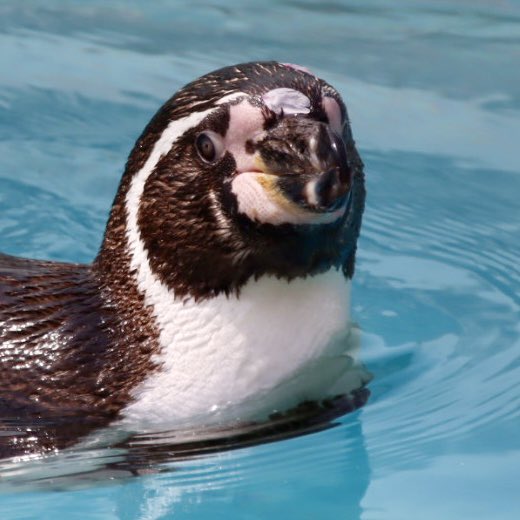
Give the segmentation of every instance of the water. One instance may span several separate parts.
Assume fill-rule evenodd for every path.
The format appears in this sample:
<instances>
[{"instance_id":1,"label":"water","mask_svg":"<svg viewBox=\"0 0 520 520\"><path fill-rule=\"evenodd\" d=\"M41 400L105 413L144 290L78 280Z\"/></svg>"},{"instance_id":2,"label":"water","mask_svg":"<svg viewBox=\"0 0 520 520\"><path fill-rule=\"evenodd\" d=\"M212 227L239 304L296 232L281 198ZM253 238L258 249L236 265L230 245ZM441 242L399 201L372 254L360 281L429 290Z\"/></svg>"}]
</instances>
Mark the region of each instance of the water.
<instances>
[{"instance_id":1,"label":"water","mask_svg":"<svg viewBox=\"0 0 520 520\"><path fill-rule=\"evenodd\" d=\"M272 58L306 65L338 87L347 101L357 142L366 164L368 197L353 293L353 315L363 328L363 358L375 377L370 402L361 410L341 417L336 427L278 442L174 460L168 450L141 438L133 450L139 470L131 477L124 450L84 449L42 462L24 461L0 467L0 511L3 519L324 518L400 519L517 519L520 457L520 206L520 164L517 151L520 127L520 5L512 1L388 2L336 1L233 2L57 1L9 1L0 3L0 248L14 255L88 262L95 255L126 155L153 111L182 84L209 70L236 62Z\"/></svg>"}]
</instances>

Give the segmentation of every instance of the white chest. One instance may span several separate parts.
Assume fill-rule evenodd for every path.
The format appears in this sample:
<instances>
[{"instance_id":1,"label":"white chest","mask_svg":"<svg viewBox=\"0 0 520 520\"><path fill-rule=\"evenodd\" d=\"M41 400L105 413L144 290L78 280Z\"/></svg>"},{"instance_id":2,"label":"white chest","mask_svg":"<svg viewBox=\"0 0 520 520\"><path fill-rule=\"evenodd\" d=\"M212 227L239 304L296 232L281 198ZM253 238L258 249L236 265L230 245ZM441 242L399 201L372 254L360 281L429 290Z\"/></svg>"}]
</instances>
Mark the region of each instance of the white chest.
<instances>
[{"instance_id":1,"label":"white chest","mask_svg":"<svg viewBox=\"0 0 520 520\"><path fill-rule=\"evenodd\" d=\"M324 274L288 282L266 277L248 283L243 289L239 298L220 296L204 302L178 302L164 286L149 287L145 294L147 302L153 306L160 334L161 351L156 360L161 368L135 390L135 400L123 413L129 422L149 425L170 423L199 416L203 422L213 415L221 417L225 411L240 415L244 420L312 398L324 398L323 394L343 372L337 362L339 356L345 358L345 339L349 332L350 283L336 270Z\"/></svg>"}]
</instances>

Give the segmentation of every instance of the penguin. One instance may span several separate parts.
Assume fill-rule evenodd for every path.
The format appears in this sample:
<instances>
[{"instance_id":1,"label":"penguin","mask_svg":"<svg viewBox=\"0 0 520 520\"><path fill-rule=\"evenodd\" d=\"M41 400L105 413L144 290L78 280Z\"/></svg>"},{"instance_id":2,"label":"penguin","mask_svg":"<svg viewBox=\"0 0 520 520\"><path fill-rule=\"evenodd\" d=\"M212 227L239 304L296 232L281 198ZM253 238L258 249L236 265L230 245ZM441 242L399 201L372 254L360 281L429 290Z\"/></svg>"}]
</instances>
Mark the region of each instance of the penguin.
<instances>
[{"instance_id":1,"label":"penguin","mask_svg":"<svg viewBox=\"0 0 520 520\"><path fill-rule=\"evenodd\" d=\"M55 451L113 423L138 430L223 422L261 420L295 406L362 389L370 379L347 347L354 331L350 318L350 288L365 201L363 164L355 145L345 105L337 90L301 66L274 62L250 62L216 70L184 86L158 110L141 134L129 156L109 217L99 253L90 265L26 259L0 254L0 427L16 433L0 444L0 455Z\"/></svg>"}]
</instances>

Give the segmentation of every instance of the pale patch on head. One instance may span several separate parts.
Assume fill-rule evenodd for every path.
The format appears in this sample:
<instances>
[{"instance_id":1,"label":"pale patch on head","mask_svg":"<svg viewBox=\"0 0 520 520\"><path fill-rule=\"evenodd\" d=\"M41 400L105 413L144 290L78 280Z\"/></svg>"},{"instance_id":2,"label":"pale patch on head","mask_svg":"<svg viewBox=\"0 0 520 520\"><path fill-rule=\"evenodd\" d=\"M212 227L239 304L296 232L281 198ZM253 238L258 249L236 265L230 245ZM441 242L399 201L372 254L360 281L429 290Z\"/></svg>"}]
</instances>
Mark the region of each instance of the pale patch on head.
<instances>
[{"instance_id":1,"label":"pale patch on head","mask_svg":"<svg viewBox=\"0 0 520 520\"><path fill-rule=\"evenodd\" d=\"M278 88L269 91L262 96L262 100L267 107L277 114L282 114L282 110L285 115L300 114L306 114L310 112L311 103L309 98L301 92L297 90L289 88Z\"/></svg>"},{"instance_id":2,"label":"pale patch on head","mask_svg":"<svg viewBox=\"0 0 520 520\"><path fill-rule=\"evenodd\" d=\"M246 93L238 91L239 92L233 92L224 96L217 101L216 103L217 105L221 105L227 103L231 103L241 98L248 97Z\"/></svg>"},{"instance_id":3,"label":"pale patch on head","mask_svg":"<svg viewBox=\"0 0 520 520\"><path fill-rule=\"evenodd\" d=\"M324 109L327 115L331 128L335 131L340 135L341 135L343 129L342 116L340 107L337 101L333 98L329 96L324 96L322 103Z\"/></svg>"}]
</instances>

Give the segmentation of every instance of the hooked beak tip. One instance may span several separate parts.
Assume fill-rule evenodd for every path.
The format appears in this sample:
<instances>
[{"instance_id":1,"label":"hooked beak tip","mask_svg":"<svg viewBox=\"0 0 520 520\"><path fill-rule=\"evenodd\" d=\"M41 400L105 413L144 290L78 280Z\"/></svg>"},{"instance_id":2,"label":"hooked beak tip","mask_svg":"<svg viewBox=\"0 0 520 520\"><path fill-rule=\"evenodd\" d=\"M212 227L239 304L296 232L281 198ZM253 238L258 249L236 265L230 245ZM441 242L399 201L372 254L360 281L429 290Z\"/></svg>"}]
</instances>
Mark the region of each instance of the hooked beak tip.
<instances>
[{"instance_id":1,"label":"hooked beak tip","mask_svg":"<svg viewBox=\"0 0 520 520\"><path fill-rule=\"evenodd\" d=\"M352 180L352 170L348 160L346 146L342 138L328 127L325 123L313 121L286 118L291 121L283 122L263 139L256 151L253 163L257 173L271 177L268 185L290 202L296 204L306 211L322 213L335 211L343 205L351 188Z\"/></svg>"}]
</instances>

